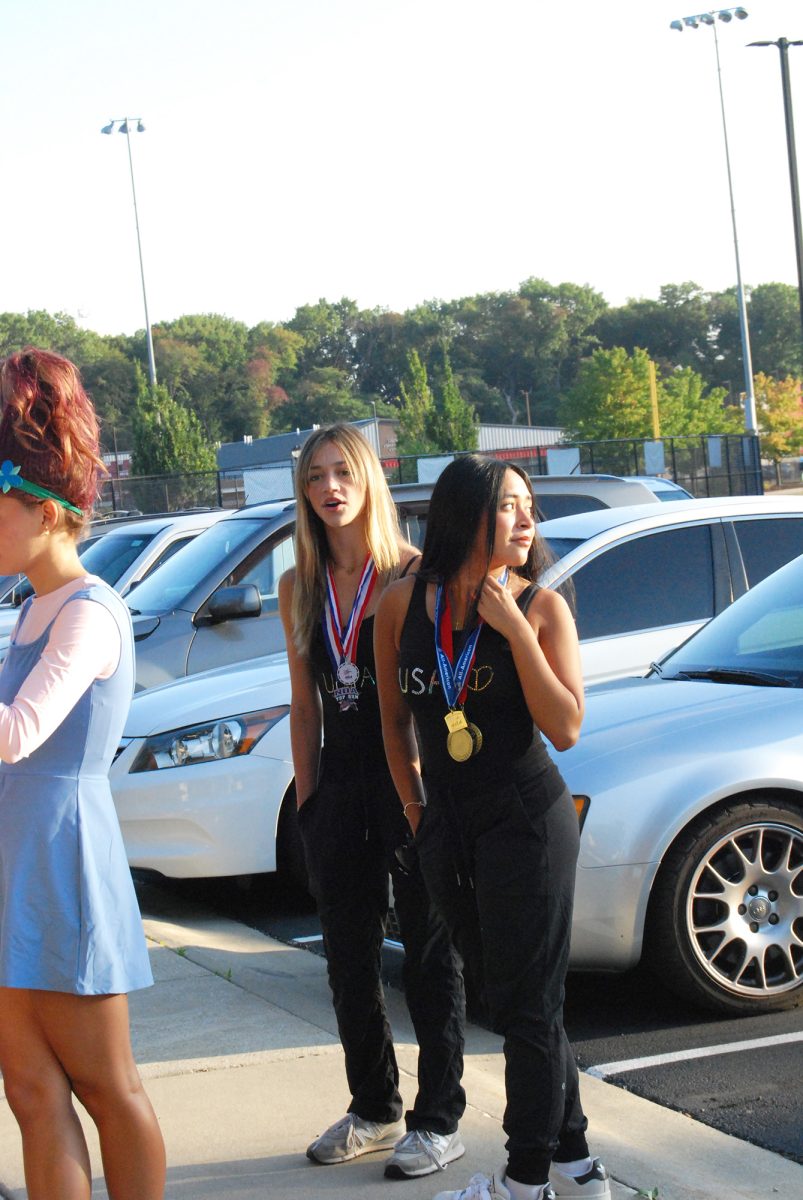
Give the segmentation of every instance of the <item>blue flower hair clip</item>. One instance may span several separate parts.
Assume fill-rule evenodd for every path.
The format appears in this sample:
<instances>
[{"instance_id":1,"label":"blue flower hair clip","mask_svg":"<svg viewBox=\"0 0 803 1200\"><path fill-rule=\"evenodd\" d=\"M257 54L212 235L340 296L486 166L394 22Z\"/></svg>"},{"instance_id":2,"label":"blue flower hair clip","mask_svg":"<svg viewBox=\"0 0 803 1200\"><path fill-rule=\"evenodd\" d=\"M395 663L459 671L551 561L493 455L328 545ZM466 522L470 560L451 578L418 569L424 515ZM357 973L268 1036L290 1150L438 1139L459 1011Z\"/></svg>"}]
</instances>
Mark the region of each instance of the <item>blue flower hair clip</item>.
<instances>
[{"instance_id":1,"label":"blue flower hair clip","mask_svg":"<svg viewBox=\"0 0 803 1200\"><path fill-rule=\"evenodd\" d=\"M4 494L9 492L12 487L38 498L54 500L65 508L83 517L83 511L64 498L53 492L23 478L20 474L21 468L15 465L9 460L5 460L0 465L0 488Z\"/></svg>"}]
</instances>

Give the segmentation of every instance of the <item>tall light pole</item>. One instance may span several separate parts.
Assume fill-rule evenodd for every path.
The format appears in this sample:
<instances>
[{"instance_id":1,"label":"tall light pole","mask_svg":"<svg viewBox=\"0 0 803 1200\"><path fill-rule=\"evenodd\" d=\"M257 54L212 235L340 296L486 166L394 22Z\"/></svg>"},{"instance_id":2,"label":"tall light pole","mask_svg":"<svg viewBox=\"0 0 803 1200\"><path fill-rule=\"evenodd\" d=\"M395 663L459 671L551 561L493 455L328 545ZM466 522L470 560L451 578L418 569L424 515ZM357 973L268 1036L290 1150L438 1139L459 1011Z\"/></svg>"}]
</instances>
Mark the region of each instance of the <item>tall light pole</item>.
<instances>
[{"instance_id":1,"label":"tall light pole","mask_svg":"<svg viewBox=\"0 0 803 1200\"><path fill-rule=\"evenodd\" d=\"M797 167L791 88L788 57L789 46L802 46L803 41L789 41L783 37L775 41L766 41L750 43L752 47L778 46L780 56L781 71L790 180L797 265L799 300L801 323L803 328L803 232L801 228L801 211Z\"/></svg>"},{"instance_id":2,"label":"tall light pole","mask_svg":"<svg viewBox=\"0 0 803 1200\"><path fill-rule=\"evenodd\" d=\"M742 21L749 15L743 7L709 11L671 21L670 28L682 32L684 28L698 29L701 24L713 28L714 36L719 92L724 140L737 279L737 294L745 388L745 429L750 434L757 434L757 421L748 322L744 290L742 282L728 138L716 20L728 23L734 18Z\"/></svg>"},{"instance_id":3,"label":"tall light pole","mask_svg":"<svg viewBox=\"0 0 803 1200\"><path fill-rule=\"evenodd\" d=\"M137 204L135 183L130 136L130 124L135 124L136 132L141 133L146 131L141 118L133 118L125 117L121 119L111 119L109 123L100 130L104 134L113 134L116 125L119 132L125 134L127 143L138 249L144 306L150 387L155 388L157 380L152 334L148 311L146 287Z\"/></svg>"}]
</instances>

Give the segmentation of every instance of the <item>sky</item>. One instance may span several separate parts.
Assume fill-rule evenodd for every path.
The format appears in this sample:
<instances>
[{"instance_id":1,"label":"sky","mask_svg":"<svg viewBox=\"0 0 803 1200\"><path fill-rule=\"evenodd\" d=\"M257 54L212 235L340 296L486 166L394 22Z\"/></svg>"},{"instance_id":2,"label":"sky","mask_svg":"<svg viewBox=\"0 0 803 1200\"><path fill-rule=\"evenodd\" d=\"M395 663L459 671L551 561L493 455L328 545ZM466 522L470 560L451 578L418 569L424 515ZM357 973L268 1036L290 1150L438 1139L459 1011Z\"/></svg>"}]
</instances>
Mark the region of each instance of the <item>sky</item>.
<instances>
[{"instance_id":1,"label":"sky","mask_svg":"<svg viewBox=\"0 0 803 1200\"><path fill-rule=\"evenodd\" d=\"M613 306L632 298L657 298L662 285L692 281L713 292L736 284L736 264L713 31L709 27L673 32L669 22L700 10L660 0L182 0L0 0L0 138L2 161L0 311L64 311L84 327L104 334L135 333L146 325L126 136L99 132L112 118L141 118L147 132L130 136L150 323L194 313L218 312L248 324L286 321L303 304L349 297L361 307L402 311L424 302L515 289L529 277L591 286ZM717 24L742 278L746 286L775 281L798 284L779 51L746 47L751 40L803 39L803 0L751 0L747 20ZM788 50L799 148L803 129L803 46Z\"/></svg>"}]
</instances>

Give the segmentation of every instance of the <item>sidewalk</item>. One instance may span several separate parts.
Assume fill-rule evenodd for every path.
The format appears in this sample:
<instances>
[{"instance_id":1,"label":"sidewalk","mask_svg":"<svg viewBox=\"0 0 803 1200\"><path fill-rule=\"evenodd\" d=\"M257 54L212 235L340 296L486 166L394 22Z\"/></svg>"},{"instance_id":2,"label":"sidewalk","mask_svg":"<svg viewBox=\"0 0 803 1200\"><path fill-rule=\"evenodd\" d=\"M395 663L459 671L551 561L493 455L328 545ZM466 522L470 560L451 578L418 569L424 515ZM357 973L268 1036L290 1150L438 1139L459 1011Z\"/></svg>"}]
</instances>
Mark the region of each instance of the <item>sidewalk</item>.
<instances>
[{"instance_id":1,"label":"sidewalk","mask_svg":"<svg viewBox=\"0 0 803 1200\"><path fill-rule=\"evenodd\" d=\"M167 1200L254 1200L322 1197L326 1200L352 1200L359 1196L428 1200L444 1187L461 1188L475 1171L496 1169L504 1159L501 1121L504 1105L501 1039L483 1029L469 1026L464 1081L470 1103L461 1126L468 1153L444 1175L405 1182L384 1181L381 1153L335 1167L319 1168L305 1160L304 1149L314 1136L346 1111L348 1097L323 960L303 950L286 946L232 921L199 919L188 905L177 917L173 901L169 915L150 907L144 920L157 986L131 996L134 1049L164 1132L168 1155ZM594 1152L610 1166L615 1200L656 1189L659 1200L788 1200L803 1195L803 1168L584 1074L581 1081ZM0 1198L25 1200L18 1130L3 1095L0 1101ZM390 991L389 1003L405 1097L413 1095L416 1054L412 1030L401 996ZM85 1122L97 1178L101 1162L91 1122ZM105 1188L97 1181L93 1195L106 1198Z\"/></svg>"}]
</instances>

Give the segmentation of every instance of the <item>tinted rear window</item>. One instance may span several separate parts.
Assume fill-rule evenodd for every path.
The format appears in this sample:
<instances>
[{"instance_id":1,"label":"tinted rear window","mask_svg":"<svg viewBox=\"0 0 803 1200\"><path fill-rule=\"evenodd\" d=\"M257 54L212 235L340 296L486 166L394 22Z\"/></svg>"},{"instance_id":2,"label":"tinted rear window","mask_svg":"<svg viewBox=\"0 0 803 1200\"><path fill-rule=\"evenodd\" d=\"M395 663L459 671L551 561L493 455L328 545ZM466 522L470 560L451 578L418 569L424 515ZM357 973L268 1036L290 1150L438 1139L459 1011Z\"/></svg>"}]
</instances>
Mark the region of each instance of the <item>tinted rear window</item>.
<instances>
[{"instance_id":1,"label":"tinted rear window","mask_svg":"<svg viewBox=\"0 0 803 1200\"><path fill-rule=\"evenodd\" d=\"M536 489L536 504L541 519L546 520L572 515L588 511L606 509L611 507L599 498L587 495L567 493L539 495Z\"/></svg>"},{"instance_id":2,"label":"tinted rear window","mask_svg":"<svg viewBox=\"0 0 803 1200\"><path fill-rule=\"evenodd\" d=\"M581 639L596 638L708 619L714 613L714 585L711 534L708 525L697 525L638 536L603 551L571 575L575 587L578 632Z\"/></svg>"},{"instance_id":3,"label":"tinted rear window","mask_svg":"<svg viewBox=\"0 0 803 1200\"><path fill-rule=\"evenodd\" d=\"M733 522L737 535L749 586L753 586L767 576L803 552L803 517L788 517L744 519Z\"/></svg>"}]
</instances>

